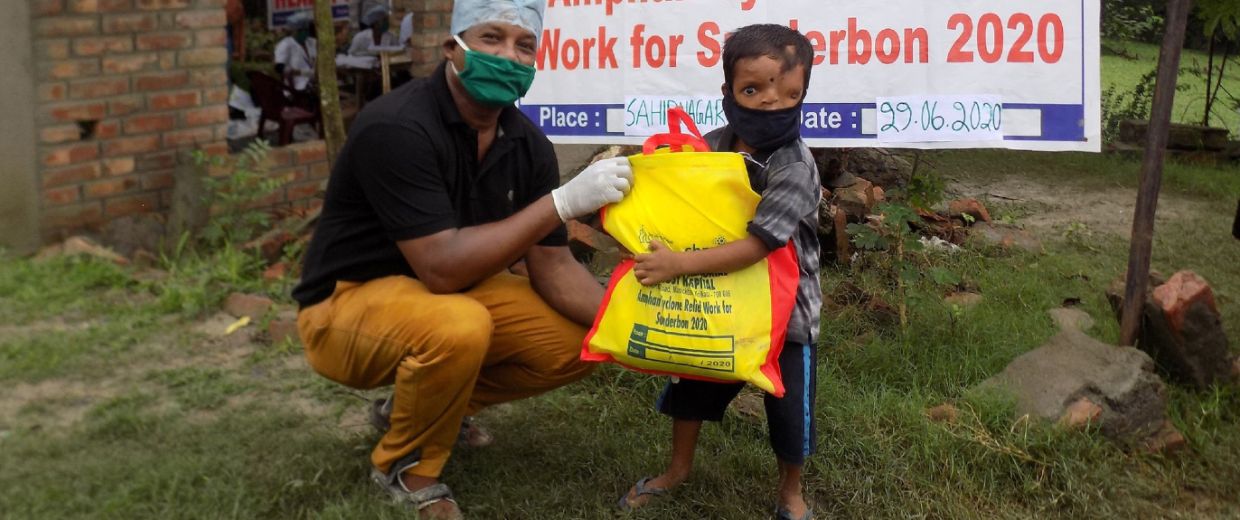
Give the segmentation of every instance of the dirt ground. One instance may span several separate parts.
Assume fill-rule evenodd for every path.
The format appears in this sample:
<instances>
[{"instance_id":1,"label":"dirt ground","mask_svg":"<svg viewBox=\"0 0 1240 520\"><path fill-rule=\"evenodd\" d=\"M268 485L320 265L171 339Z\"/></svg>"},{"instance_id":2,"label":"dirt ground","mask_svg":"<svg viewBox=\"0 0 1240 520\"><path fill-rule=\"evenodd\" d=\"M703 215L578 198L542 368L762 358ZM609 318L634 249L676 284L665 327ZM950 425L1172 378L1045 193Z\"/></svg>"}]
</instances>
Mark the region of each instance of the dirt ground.
<instances>
[{"instance_id":1,"label":"dirt ground","mask_svg":"<svg viewBox=\"0 0 1240 520\"><path fill-rule=\"evenodd\" d=\"M1072 223L1083 223L1088 230L1109 233L1124 239L1130 235L1137 194L1133 189L1117 188L1083 190L1079 188L1044 184L1040 182L1013 178L1008 178L991 182L957 181L948 185L948 192L956 196L976 198L988 207L1017 206L1030 213L1017 218L1018 223L1043 238L1061 233ZM1160 197L1156 215L1156 224L1191 219L1202 211L1201 204L1190 199L1164 192Z\"/></svg>"}]
</instances>

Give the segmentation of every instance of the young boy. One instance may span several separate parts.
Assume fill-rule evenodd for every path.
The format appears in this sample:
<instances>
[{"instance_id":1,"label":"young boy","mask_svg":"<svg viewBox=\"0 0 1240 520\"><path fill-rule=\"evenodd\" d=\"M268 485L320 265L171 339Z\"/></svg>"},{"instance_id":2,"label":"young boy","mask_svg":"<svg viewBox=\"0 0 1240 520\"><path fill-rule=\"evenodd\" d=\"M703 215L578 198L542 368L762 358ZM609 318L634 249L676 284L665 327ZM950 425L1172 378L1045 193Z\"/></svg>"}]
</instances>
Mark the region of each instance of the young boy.
<instances>
[{"instance_id":1,"label":"young boy","mask_svg":"<svg viewBox=\"0 0 1240 520\"><path fill-rule=\"evenodd\" d=\"M791 240L797 251L800 275L796 301L779 361L786 393L783 398L764 396L771 445L776 455L780 479L776 512L776 519L812 519L812 514L802 497L801 473L806 457L814 451L814 399L816 383L816 346L821 303L817 230L820 181L815 161L800 136L801 107L809 83L813 54L810 42L796 31L780 25L752 25L740 29L725 43L723 103L730 124L705 136L712 149L744 153L752 188L762 196L746 238L712 249L677 253L654 241L649 254L635 256L634 273L643 285L653 285L681 275L735 271L756 263ZM634 509L684 482L690 472L702 420L718 421L744 385L682 380L668 385L657 403L660 411L674 418L671 462L661 475L639 481L620 501L620 508Z\"/></svg>"}]
</instances>

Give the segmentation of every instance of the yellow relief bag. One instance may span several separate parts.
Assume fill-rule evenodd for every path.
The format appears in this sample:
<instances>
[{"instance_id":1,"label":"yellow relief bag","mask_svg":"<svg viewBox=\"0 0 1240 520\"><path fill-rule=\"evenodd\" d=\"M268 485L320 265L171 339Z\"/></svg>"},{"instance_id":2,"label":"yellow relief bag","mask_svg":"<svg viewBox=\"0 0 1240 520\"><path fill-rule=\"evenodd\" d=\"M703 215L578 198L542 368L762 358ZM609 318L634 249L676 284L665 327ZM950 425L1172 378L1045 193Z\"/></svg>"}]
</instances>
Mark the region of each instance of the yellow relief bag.
<instances>
[{"instance_id":1,"label":"yellow relief bag","mask_svg":"<svg viewBox=\"0 0 1240 520\"><path fill-rule=\"evenodd\" d=\"M795 299L799 275L794 245L790 242L758 263L736 272L685 276L653 286L642 286L632 272L634 260L626 259L615 268L597 318L583 343L582 360L598 362L612 361L637 371L717 382L748 382L778 397L784 394L778 359ZM744 159L740 154L711 152L689 116L678 108L668 112L671 133L657 135L646 141L643 154L630 157L634 174L633 189L624 200L603 210L603 228L631 252L644 253L653 239L676 251L707 249L745 238L760 198L750 187ZM681 133L680 122L686 122L691 134ZM671 145L672 149L656 149L662 145ZM679 151L690 146L695 152Z\"/></svg>"}]
</instances>

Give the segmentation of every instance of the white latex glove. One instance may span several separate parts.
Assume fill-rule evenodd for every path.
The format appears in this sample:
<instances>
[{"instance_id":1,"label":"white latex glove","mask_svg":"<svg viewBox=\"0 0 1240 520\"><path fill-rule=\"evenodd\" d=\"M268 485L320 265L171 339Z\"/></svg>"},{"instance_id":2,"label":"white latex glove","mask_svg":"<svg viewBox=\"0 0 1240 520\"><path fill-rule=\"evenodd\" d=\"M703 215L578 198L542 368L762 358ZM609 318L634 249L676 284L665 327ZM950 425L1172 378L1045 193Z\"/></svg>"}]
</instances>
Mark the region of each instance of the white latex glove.
<instances>
[{"instance_id":1,"label":"white latex glove","mask_svg":"<svg viewBox=\"0 0 1240 520\"><path fill-rule=\"evenodd\" d=\"M596 162L559 188L551 192L558 216L564 221L590 214L606 205L621 201L632 185L632 168L627 157L617 157Z\"/></svg>"}]
</instances>

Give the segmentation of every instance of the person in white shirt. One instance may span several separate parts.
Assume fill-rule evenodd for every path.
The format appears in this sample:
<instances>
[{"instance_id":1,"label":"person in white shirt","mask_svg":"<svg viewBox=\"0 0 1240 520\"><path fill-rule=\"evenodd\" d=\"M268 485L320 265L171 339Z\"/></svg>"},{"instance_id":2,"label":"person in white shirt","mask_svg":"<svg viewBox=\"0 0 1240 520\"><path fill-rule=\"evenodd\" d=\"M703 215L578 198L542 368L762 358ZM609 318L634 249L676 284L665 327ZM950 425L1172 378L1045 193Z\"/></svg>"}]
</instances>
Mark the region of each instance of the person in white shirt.
<instances>
[{"instance_id":1,"label":"person in white shirt","mask_svg":"<svg viewBox=\"0 0 1240 520\"><path fill-rule=\"evenodd\" d=\"M400 25L399 32L398 45L408 48L412 46L410 40L413 34L413 13L409 12L403 18Z\"/></svg>"},{"instance_id":2,"label":"person in white shirt","mask_svg":"<svg viewBox=\"0 0 1240 520\"><path fill-rule=\"evenodd\" d=\"M351 56L377 56L379 52L373 49L376 47L394 47L398 45L396 36L388 31L390 25L389 18L389 12L385 6L375 6L366 12L362 18L362 23L369 27L353 37L347 53Z\"/></svg>"},{"instance_id":3,"label":"person in white shirt","mask_svg":"<svg viewBox=\"0 0 1240 520\"><path fill-rule=\"evenodd\" d=\"M309 11L303 11L290 16L286 24L291 34L280 40L276 46L274 56L274 60L277 73L281 75L285 82L298 91L307 91L313 84L315 77L315 62L317 55L316 47L317 43L315 38L310 37L313 19Z\"/></svg>"}]
</instances>

